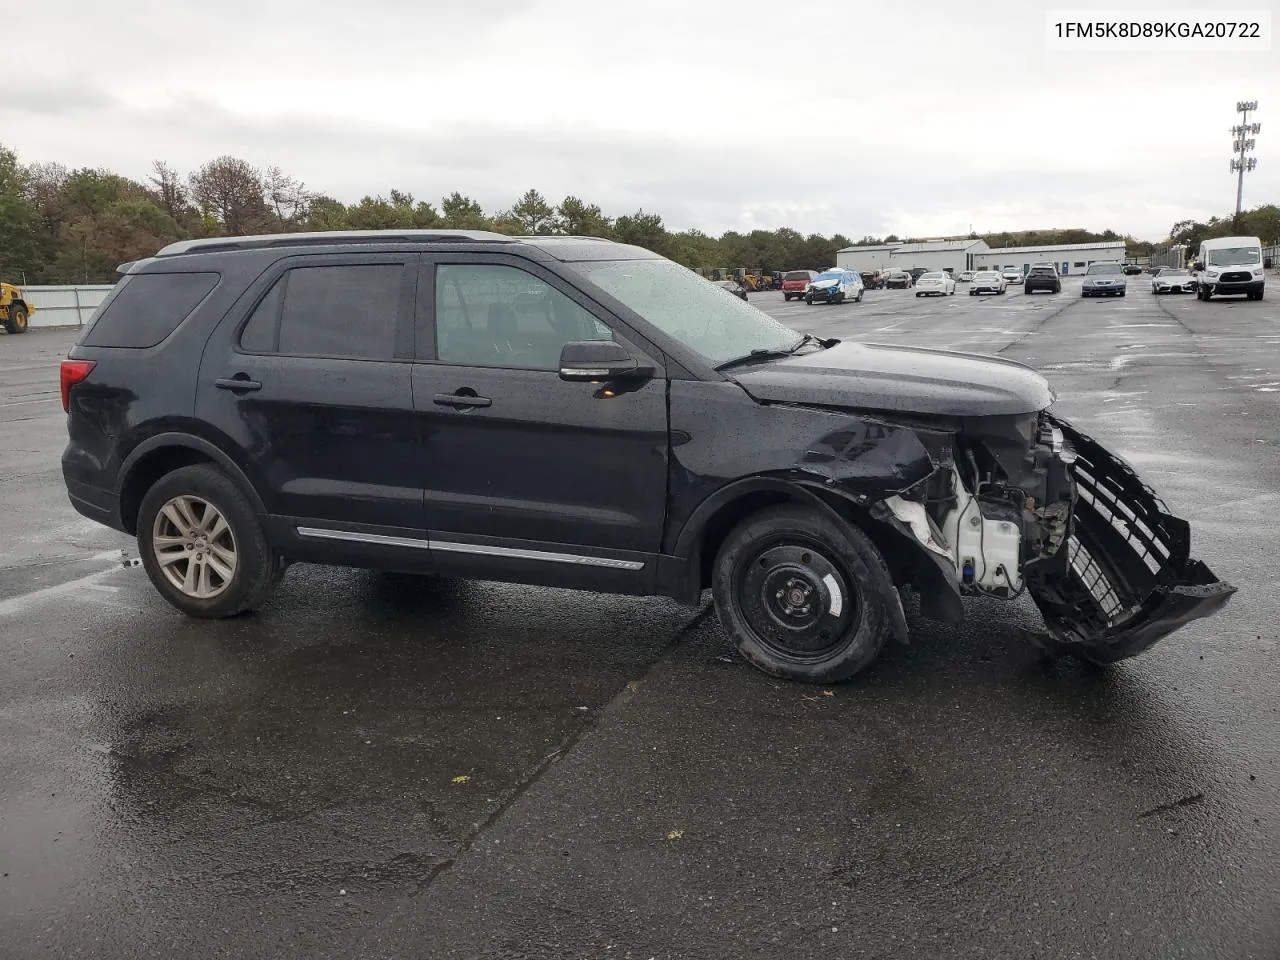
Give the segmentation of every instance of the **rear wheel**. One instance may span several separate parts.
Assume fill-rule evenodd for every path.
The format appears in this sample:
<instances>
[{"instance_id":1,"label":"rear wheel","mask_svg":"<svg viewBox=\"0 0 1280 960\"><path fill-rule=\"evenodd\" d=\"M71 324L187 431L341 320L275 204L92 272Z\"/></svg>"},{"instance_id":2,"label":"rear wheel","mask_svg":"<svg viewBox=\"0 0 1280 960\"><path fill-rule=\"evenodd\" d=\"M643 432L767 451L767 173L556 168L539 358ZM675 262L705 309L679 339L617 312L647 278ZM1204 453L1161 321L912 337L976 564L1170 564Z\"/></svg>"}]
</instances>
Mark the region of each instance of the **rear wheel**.
<instances>
[{"instance_id":1,"label":"rear wheel","mask_svg":"<svg viewBox=\"0 0 1280 960\"><path fill-rule=\"evenodd\" d=\"M27 332L28 326L28 314L24 306L20 305L14 305L9 309L8 318L5 322L5 328L7 333L16 335Z\"/></svg>"},{"instance_id":2,"label":"rear wheel","mask_svg":"<svg viewBox=\"0 0 1280 960\"><path fill-rule=\"evenodd\" d=\"M270 548L252 505L231 479L213 465L203 464L181 468L160 478L144 496L138 515L137 534L140 557L151 581L170 604L190 616L202 618L224 618L244 612L264 600L283 575L285 565Z\"/></svg>"},{"instance_id":3,"label":"rear wheel","mask_svg":"<svg viewBox=\"0 0 1280 960\"><path fill-rule=\"evenodd\" d=\"M751 516L732 531L718 553L713 574L713 593L720 620L742 657L770 675L806 682L827 683L849 678L871 664L892 632L892 609L901 601L883 560L872 542L857 527L836 525L813 509L780 505Z\"/></svg>"}]
</instances>

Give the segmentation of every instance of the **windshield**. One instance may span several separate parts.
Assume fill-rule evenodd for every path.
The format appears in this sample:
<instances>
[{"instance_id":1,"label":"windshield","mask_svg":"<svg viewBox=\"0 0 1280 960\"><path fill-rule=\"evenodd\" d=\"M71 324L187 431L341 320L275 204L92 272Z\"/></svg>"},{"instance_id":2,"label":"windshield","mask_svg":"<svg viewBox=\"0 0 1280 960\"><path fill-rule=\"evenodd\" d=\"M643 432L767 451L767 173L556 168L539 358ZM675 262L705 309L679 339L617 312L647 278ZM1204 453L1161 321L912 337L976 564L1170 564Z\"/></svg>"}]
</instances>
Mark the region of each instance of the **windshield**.
<instances>
[{"instance_id":1,"label":"windshield","mask_svg":"<svg viewBox=\"0 0 1280 960\"><path fill-rule=\"evenodd\" d=\"M1180 276L1189 276L1189 274L1186 270L1166 268L1159 271L1159 277Z\"/></svg>"},{"instance_id":2,"label":"windshield","mask_svg":"<svg viewBox=\"0 0 1280 960\"><path fill-rule=\"evenodd\" d=\"M842 271L825 271L815 279L819 281L826 280L834 280L843 279L844 275Z\"/></svg>"},{"instance_id":3,"label":"windshield","mask_svg":"<svg viewBox=\"0 0 1280 960\"><path fill-rule=\"evenodd\" d=\"M1207 264L1213 266L1248 265L1260 263L1260 247L1233 247L1209 250Z\"/></svg>"},{"instance_id":4,"label":"windshield","mask_svg":"<svg viewBox=\"0 0 1280 960\"><path fill-rule=\"evenodd\" d=\"M783 350L794 347L801 335L742 299L726 296L696 273L672 261L659 260L592 261L565 265L626 306L665 334L699 354L713 366L744 355L753 350Z\"/></svg>"},{"instance_id":5,"label":"windshield","mask_svg":"<svg viewBox=\"0 0 1280 960\"><path fill-rule=\"evenodd\" d=\"M944 278L944 274L936 272L924 273L920 278L922 280L940 280Z\"/></svg>"},{"instance_id":6,"label":"windshield","mask_svg":"<svg viewBox=\"0 0 1280 960\"><path fill-rule=\"evenodd\" d=\"M1111 275L1122 274L1123 270L1122 266L1117 263L1094 263L1088 267L1087 275Z\"/></svg>"},{"instance_id":7,"label":"windshield","mask_svg":"<svg viewBox=\"0 0 1280 960\"><path fill-rule=\"evenodd\" d=\"M974 274L974 279L981 279L985 280L990 279L999 279L999 274L995 272L984 271Z\"/></svg>"}]
</instances>

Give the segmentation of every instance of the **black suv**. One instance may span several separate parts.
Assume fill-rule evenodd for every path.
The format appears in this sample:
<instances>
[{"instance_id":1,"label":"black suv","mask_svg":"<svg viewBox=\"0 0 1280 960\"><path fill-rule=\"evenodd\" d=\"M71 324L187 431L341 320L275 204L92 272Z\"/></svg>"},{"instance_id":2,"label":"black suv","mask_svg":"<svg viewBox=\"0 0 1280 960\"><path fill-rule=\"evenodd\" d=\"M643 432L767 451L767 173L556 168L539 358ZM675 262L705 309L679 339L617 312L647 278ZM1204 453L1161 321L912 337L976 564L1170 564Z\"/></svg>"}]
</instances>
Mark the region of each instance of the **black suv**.
<instances>
[{"instance_id":1,"label":"black suv","mask_svg":"<svg viewBox=\"0 0 1280 960\"><path fill-rule=\"evenodd\" d=\"M373 232L185 240L129 266L62 366L62 392L70 438L62 464L71 501L82 514L137 537L142 564L166 600L194 617L230 617L263 602L293 560L663 596L695 604L709 587L724 627L745 658L772 674L821 683L850 676L871 662L887 639L908 634L899 588L915 588L925 615L958 621L962 594L1034 598L1049 627L1045 645L1104 663L1135 654L1189 620L1215 612L1235 590L1189 556L1189 533L1122 462L1046 410L1054 395L1036 371L1009 361L923 349L874 346L801 335L686 269L643 249L590 238L514 238L479 232Z\"/></svg>"},{"instance_id":2,"label":"black suv","mask_svg":"<svg viewBox=\"0 0 1280 960\"><path fill-rule=\"evenodd\" d=\"M1024 294L1030 294L1038 290L1048 290L1053 293L1061 293L1061 281L1056 267L1052 265L1032 265L1024 280Z\"/></svg>"}]
</instances>

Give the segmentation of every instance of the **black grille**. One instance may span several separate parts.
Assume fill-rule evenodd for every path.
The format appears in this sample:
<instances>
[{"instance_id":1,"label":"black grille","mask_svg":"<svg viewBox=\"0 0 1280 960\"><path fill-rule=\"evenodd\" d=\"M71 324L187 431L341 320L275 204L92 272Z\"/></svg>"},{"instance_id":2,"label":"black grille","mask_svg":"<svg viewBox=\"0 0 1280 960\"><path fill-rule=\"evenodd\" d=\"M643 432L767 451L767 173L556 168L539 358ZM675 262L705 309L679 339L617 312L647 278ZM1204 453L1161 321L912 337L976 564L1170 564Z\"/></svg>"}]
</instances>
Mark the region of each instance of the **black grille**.
<instances>
[{"instance_id":1,"label":"black grille","mask_svg":"<svg viewBox=\"0 0 1280 960\"><path fill-rule=\"evenodd\" d=\"M1222 274L1220 281L1228 283L1247 282L1253 278L1250 272L1229 272Z\"/></svg>"}]
</instances>

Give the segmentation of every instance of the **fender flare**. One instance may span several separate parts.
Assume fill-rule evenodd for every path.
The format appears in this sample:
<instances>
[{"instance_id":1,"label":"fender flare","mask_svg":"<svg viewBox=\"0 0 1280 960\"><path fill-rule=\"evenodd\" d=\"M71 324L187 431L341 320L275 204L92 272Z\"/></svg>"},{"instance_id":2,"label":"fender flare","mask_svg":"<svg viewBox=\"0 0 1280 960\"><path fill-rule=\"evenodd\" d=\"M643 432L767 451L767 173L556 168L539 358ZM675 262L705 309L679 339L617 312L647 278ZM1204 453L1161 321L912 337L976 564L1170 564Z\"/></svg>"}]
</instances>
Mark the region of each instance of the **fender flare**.
<instances>
[{"instance_id":1,"label":"fender flare","mask_svg":"<svg viewBox=\"0 0 1280 960\"><path fill-rule=\"evenodd\" d=\"M121 498L131 475L138 462L154 451L164 448L180 447L196 451L206 456L224 470L250 500L256 512L261 516L267 515L265 506L255 487L243 470L225 451L207 439L188 433L166 432L151 436L134 447L121 464L116 490L116 498Z\"/></svg>"}]
</instances>

